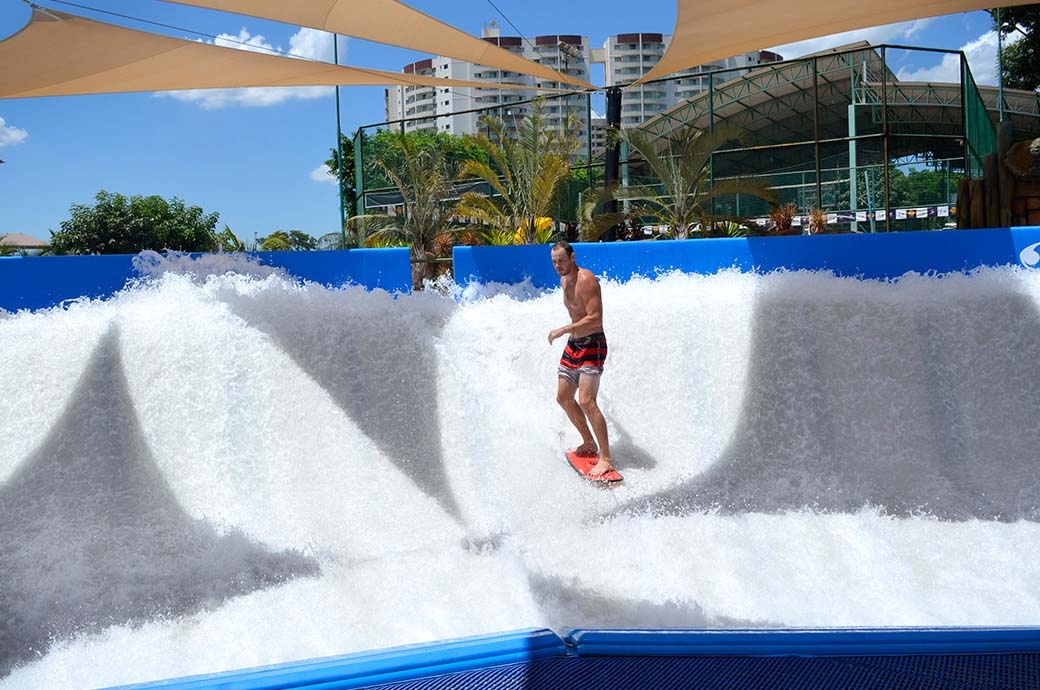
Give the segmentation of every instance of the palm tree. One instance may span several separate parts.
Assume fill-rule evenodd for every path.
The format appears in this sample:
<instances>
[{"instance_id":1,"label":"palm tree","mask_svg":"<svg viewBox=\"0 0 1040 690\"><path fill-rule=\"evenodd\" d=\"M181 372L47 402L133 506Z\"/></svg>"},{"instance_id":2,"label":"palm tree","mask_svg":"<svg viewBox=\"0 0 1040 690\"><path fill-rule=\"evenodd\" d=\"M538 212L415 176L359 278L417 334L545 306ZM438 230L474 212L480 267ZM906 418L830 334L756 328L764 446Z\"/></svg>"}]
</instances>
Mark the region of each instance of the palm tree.
<instances>
[{"instance_id":1,"label":"palm tree","mask_svg":"<svg viewBox=\"0 0 1040 690\"><path fill-rule=\"evenodd\" d=\"M399 215L379 214L356 215L348 220L354 246L409 246L413 267L413 285L421 287L423 279L433 276L431 260L436 240L450 225L448 209L444 200L452 195L451 178L443 161L440 151L434 148L421 148L414 138L398 133L393 142L393 150L384 157L375 158L374 164L392 183L402 197L403 213Z\"/></svg>"},{"instance_id":2,"label":"palm tree","mask_svg":"<svg viewBox=\"0 0 1040 690\"><path fill-rule=\"evenodd\" d=\"M242 252L246 250L245 245L230 228L226 223L224 230L216 235L217 252Z\"/></svg>"},{"instance_id":3,"label":"palm tree","mask_svg":"<svg viewBox=\"0 0 1040 690\"><path fill-rule=\"evenodd\" d=\"M455 208L456 215L475 220L488 227L482 234L489 244L537 243L547 241L552 234L550 214L555 195L562 181L568 177L571 158L578 149L577 122L573 115L561 129L549 129L543 115L541 102L536 100L531 110L520 122L514 138L501 118L485 116L481 121L484 131L474 137L476 143L487 155L489 161L467 160L461 164L460 176L476 177L488 184L497 198L474 192L464 192Z\"/></svg>"},{"instance_id":4,"label":"palm tree","mask_svg":"<svg viewBox=\"0 0 1040 690\"><path fill-rule=\"evenodd\" d=\"M711 177L711 157L727 142L739 138L739 133L732 129L723 128L710 132L685 125L669 136L659 138L637 129L619 130L615 136L640 154L648 167L660 182L660 186L631 186L607 190L616 199L629 202L628 213L604 214L595 217L595 229L606 229L626 218L652 218L669 227L669 234L675 239L685 239L698 227L710 228L715 220L708 207L711 199L736 194L752 195L774 203L778 194L761 178L739 177L713 181ZM591 209L583 209L585 218Z\"/></svg>"}]
</instances>

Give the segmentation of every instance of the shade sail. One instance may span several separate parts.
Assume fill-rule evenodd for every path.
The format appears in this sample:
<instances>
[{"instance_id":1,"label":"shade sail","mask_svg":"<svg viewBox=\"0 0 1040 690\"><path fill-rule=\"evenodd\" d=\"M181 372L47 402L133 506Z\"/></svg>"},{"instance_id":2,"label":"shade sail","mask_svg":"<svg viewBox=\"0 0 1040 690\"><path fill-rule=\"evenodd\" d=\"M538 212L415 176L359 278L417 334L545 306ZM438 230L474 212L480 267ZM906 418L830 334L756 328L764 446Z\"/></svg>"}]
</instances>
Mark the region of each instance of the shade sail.
<instances>
[{"instance_id":1,"label":"shade sail","mask_svg":"<svg viewBox=\"0 0 1040 690\"><path fill-rule=\"evenodd\" d=\"M547 81L564 83L585 88L593 88L588 83L526 59L438 20L395 0L170 0L176 3L269 19L421 51L434 55L452 57L474 63L535 76Z\"/></svg>"},{"instance_id":2,"label":"shade sail","mask_svg":"<svg viewBox=\"0 0 1040 690\"><path fill-rule=\"evenodd\" d=\"M5 235L0 234L0 246L4 246L18 248L42 248L47 247L50 245L45 241L23 233L10 233Z\"/></svg>"},{"instance_id":3,"label":"shade sail","mask_svg":"<svg viewBox=\"0 0 1040 690\"><path fill-rule=\"evenodd\" d=\"M34 9L29 22L22 30L0 43L0 98L7 98L219 88L350 85L418 85L440 87L463 87L521 89L532 87L431 77L342 66L224 47L125 28L55 11Z\"/></svg>"},{"instance_id":4,"label":"shade sail","mask_svg":"<svg viewBox=\"0 0 1040 690\"><path fill-rule=\"evenodd\" d=\"M746 52L867 27L941 15L991 8L994 0L730 0L726 2L711 0L678 0L676 27L670 44L659 62L635 83L661 78L688 68ZM1029 4L1029 0L1005 0L1004 6Z\"/></svg>"}]
</instances>

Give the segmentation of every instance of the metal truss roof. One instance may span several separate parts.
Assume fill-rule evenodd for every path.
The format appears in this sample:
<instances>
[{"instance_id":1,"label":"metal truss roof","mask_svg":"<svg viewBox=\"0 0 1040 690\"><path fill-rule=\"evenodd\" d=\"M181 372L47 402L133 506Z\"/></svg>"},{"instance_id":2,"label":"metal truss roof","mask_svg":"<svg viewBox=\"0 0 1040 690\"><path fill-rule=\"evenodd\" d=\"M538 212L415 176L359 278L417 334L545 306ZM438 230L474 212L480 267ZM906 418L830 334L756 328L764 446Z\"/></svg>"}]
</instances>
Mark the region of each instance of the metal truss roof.
<instances>
[{"instance_id":1,"label":"metal truss roof","mask_svg":"<svg viewBox=\"0 0 1040 690\"><path fill-rule=\"evenodd\" d=\"M820 145L825 157L828 149L849 151L850 117L854 118L853 132L865 163L881 161L883 125L887 122L889 159L921 154L950 159L963 154L964 112L962 105L964 89L961 84L901 82L882 60L884 49L913 50L904 47L876 46L861 42L799 59L765 66L734 79L727 80L644 123L640 129L663 137L689 124L701 129L730 125L743 133L742 141L718 161L726 167L739 167L742 174L815 166L814 146ZM1034 92L1004 89L1005 116L1013 122L1019 136L1040 136L1040 96ZM978 92L993 122L997 123L998 88L978 87Z\"/></svg>"}]
</instances>

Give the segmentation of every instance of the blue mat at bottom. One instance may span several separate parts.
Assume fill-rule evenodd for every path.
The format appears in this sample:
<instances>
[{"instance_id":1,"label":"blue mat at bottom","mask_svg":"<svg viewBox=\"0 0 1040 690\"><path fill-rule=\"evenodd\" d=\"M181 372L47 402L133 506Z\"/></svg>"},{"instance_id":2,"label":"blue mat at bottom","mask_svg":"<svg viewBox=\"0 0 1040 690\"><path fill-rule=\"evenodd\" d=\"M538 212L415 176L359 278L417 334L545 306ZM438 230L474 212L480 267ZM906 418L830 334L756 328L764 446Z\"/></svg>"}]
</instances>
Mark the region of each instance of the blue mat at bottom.
<instances>
[{"instance_id":1,"label":"blue mat at bottom","mask_svg":"<svg viewBox=\"0 0 1040 690\"><path fill-rule=\"evenodd\" d=\"M498 690L717 690L739 688L781 690L828 690L845 689L868 690L1020 690L1040 688L1040 653L1014 654L883 656L766 657L709 656L699 657L560 657L368 687L374 690L468 690L475 688L492 688Z\"/></svg>"}]
</instances>

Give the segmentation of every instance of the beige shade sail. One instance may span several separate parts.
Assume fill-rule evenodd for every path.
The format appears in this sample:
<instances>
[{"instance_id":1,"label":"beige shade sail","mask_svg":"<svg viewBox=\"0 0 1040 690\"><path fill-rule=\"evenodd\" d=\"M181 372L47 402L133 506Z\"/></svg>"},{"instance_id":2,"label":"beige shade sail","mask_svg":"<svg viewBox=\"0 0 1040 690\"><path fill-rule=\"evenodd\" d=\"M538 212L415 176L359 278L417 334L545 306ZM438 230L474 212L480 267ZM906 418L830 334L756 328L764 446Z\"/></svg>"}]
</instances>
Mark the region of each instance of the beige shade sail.
<instances>
[{"instance_id":1,"label":"beige shade sail","mask_svg":"<svg viewBox=\"0 0 1040 690\"><path fill-rule=\"evenodd\" d=\"M219 46L135 30L49 10L34 9L30 21L23 29L0 43L0 98L10 98L220 88L349 85L412 85L446 87L502 88L512 90L534 88L515 85L448 79L343 66Z\"/></svg>"},{"instance_id":2,"label":"beige shade sail","mask_svg":"<svg viewBox=\"0 0 1040 690\"><path fill-rule=\"evenodd\" d=\"M688 68L746 52L878 25L994 7L993 0L730 0L724 3L713 0L678 0L676 27L672 39L661 60L635 83L662 78ZM1029 0L1004 0L1003 6L1029 4Z\"/></svg>"},{"instance_id":3,"label":"beige shade sail","mask_svg":"<svg viewBox=\"0 0 1040 690\"><path fill-rule=\"evenodd\" d=\"M44 248L50 246L47 242L23 233L10 233L5 235L0 235L0 246L4 246L16 248Z\"/></svg>"},{"instance_id":4,"label":"beige shade sail","mask_svg":"<svg viewBox=\"0 0 1040 690\"><path fill-rule=\"evenodd\" d=\"M529 60L469 34L395 0L170 0L176 3L269 19L295 25L325 30L330 32L421 51L434 55L452 57L473 63L534 76L546 81L564 83L584 88L594 88L588 83Z\"/></svg>"}]
</instances>

